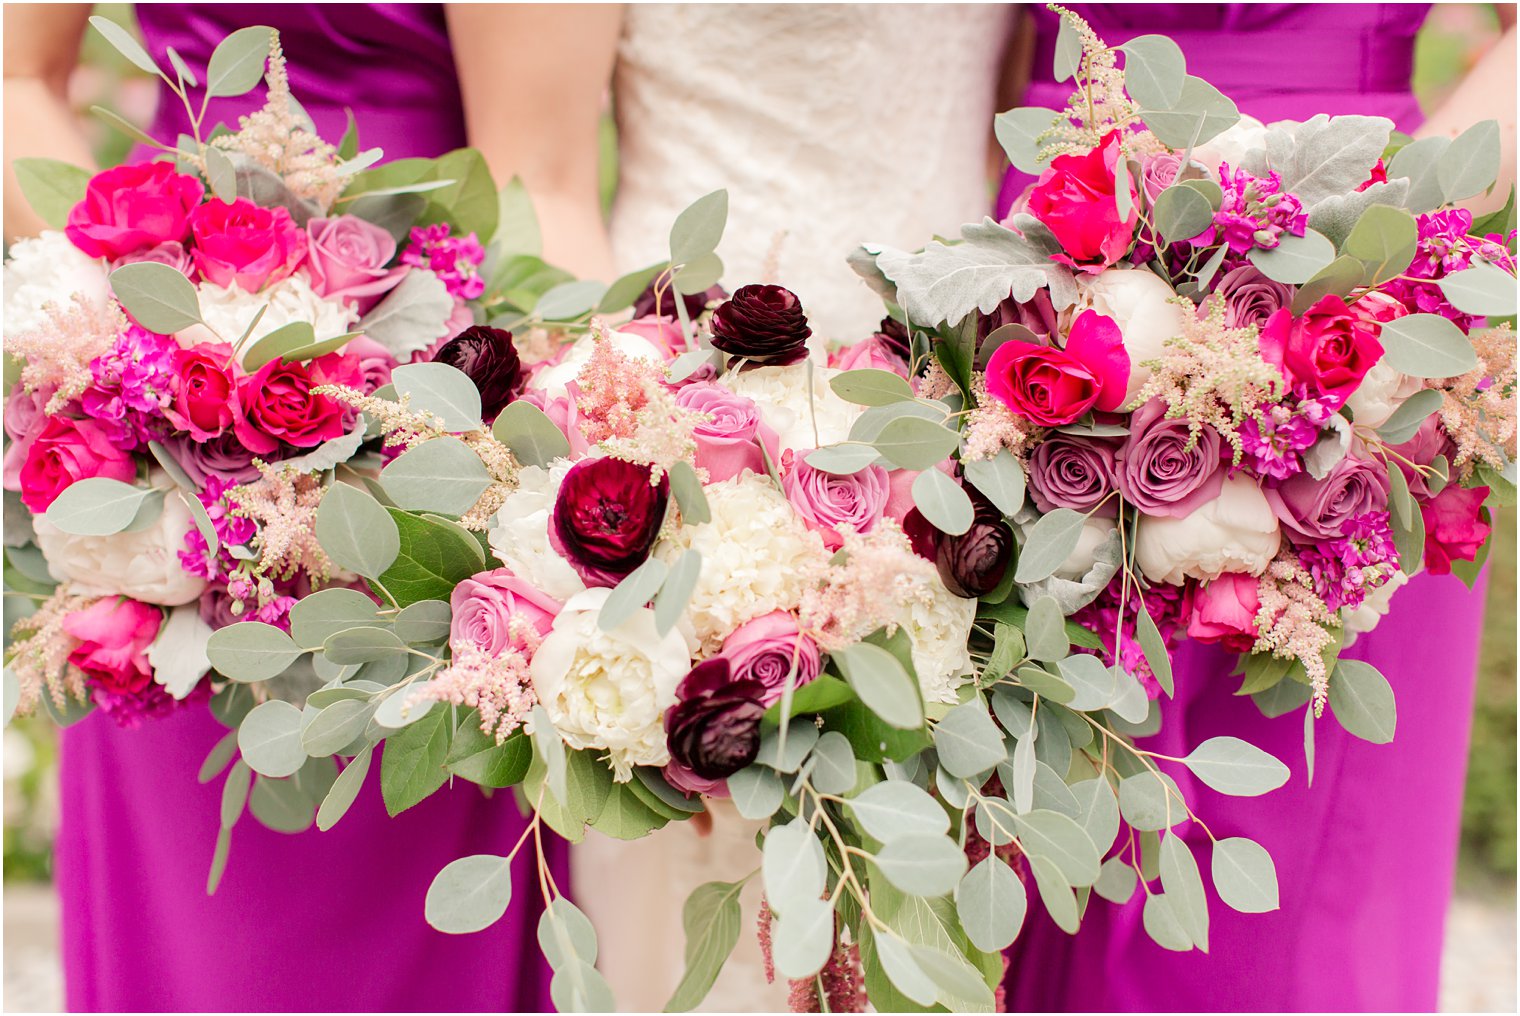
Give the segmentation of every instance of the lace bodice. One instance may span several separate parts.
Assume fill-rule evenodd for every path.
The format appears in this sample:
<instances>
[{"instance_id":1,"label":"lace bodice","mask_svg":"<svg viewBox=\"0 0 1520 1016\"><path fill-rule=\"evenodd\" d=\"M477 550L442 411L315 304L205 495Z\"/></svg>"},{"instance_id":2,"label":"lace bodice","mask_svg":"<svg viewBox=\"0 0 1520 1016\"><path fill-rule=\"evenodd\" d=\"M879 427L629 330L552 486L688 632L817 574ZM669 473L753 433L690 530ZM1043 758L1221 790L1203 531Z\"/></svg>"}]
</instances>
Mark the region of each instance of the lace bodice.
<instances>
[{"instance_id":1,"label":"lace bodice","mask_svg":"<svg viewBox=\"0 0 1520 1016\"><path fill-rule=\"evenodd\" d=\"M705 193L726 186L730 196L729 223L720 250L728 283L774 281L798 292L817 335L849 342L866 336L882 316L881 301L856 278L844 258L859 243L870 240L911 248L979 217L990 205L986 179L986 153L1010 8L1002 5L653 5L628 6L614 85L620 144L619 189L612 222L613 247L621 270L631 270L666 256L669 227L681 209ZM774 272L765 271L774 249Z\"/></svg>"}]
</instances>

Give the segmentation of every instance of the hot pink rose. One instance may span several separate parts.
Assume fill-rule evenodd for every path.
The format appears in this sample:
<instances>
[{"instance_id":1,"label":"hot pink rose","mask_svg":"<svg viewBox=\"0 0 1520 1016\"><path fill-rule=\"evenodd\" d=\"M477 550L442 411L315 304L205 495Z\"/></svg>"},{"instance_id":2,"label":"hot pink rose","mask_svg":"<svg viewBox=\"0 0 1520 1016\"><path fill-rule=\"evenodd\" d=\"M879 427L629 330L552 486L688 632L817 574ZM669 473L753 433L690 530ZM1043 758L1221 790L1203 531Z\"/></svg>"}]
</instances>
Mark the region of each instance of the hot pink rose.
<instances>
[{"instance_id":1,"label":"hot pink rose","mask_svg":"<svg viewBox=\"0 0 1520 1016\"><path fill-rule=\"evenodd\" d=\"M1491 490L1487 487L1463 488L1453 484L1445 488L1432 500L1420 506L1426 534L1424 563L1431 573L1438 575L1449 574L1453 560L1475 561L1478 552L1491 533L1491 526L1480 511Z\"/></svg>"},{"instance_id":2,"label":"hot pink rose","mask_svg":"<svg viewBox=\"0 0 1520 1016\"><path fill-rule=\"evenodd\" d=\"M661 316L647 315L632 320L617 327L616 331L635 335L645 340L661 352L666 360L687 351L687 343L678 321Z\"/></svg>"},{"instance_id":3,"label":"hot pink rose","mask_svg":"<svg viewBox=\"0 0 1520 1016\"><path fill-rule=\"evenodd\" d=\"M152 669L147 658L147 650L157 636L162 622L162 610L135 600L107 597L96 601L88 608L65 615L62 624L65 632L80 643L69 655L69 661L83 671L93 683L109 692L125 696L140 693L152 683Z\"/></svg>"},{"instance_id":4,"label":"hot pink rose","mask_svg":"<svg viewBox=\"0 0 1520 1016\"><path fill-rule=\"evenodd\" d=\"M888 472L880 466L869 466L851 475L834 475L810 466L801 455L793 455L789 450L783 457L782 487L795 512L808 527L818 532L831 550L843 545L842 528L849 527L860 533L869 533L884 513L890 494Z\"/></svg>"},{"instance_id":5,"label":"hot pink rose","mask_svg":"<svg viewBox=\"0 0 1520 1016\"><path fill-rule=\"evenodd\" d=\"M65 233L72 243L89 256L113 259L169 241L180 241L186 236L188 219L204 195L204 188L198 178L176 172L172 162L154 162L120 166L100 172L89 181L85 197L69 211Z\"/></svg>"},{"instance_id":6,"label":"hot pink rose","mask_svg":"<svg viewBox=\"0 0 1520 1016\"><path fill-rule=\"evenodd\" d=\"M1269 318L1259 337L1259 345L1263 358L1279 367L1289 384L1312 396L1328 396L1331 400L1330 408L1339 408L1359 385L1366 374L1381 358L1384 351L1377 337L1379 326L1373 318L1352 311L1339 296L1329 295L1316 302L1301 318L1294 320L1288 308L1280 309Z\"/></svg>"},{"instance_id":7,"label":"hot pink rose","mask_svg":"<svg viewBox=\"0 0 1520 1016\"><path fill-rule=\"evenodd\" d=\"M548 634L562 605L504 568L473 575L455 587L449 600L453 613L450 631L450 644L457 650L465 646L473 646L494 657L512 649L523 650L525 646L523 630L513 631L513 622L526 623L541 637Z\"/></svg>"},{"instance_id":8,"label":"hot pink rose","mask_svg":"<svg viewBox=\"0 0 1520 1016\"><path fill-rule=\"evenodd\" d=\"M196 208L190 218L194 262L203 277L214 285L226 287L234 284L251 294L292 274L308 254L307 234L295 224L284 207L263 208L243 197L229 203L214 199Z\"/></svg>"},{"instance_id":9,"label":"hot pink rose","mask_svg":"<svg viewBox=\"0 0 1520 1016\"><path fill-rule=\"evenodd\" d=\"M230 345L223 343L204 343L173 353L172 401L164 410L165 416L179 429L187 432L198 443L217 437L232 425L235 415L236 376L239 372L233 364L233 351Z\"/></svg>"},{"instance_id":10,"label":"hot pink rose","mask_svg":"<svg viewBox=\"0 0 1520 1016\"><path fill-rule=\"evenodd\" d=\"M1201 643L1218 643L1231 652L1249 652L1256 639L1255 617L1260 607L1258 579L1243 573L1226 573L1213 580L1199 585L1193 597L1193 607L1187 629L1188 637Z\"/></svg>"},{"instance_id":11,"label":"hot pink rose","mask_svg":"<svg viewBox=\"0 0 1520 1016\"><path fill-rule=\"evenodd\" d=\"M821 653L813 639L801 633L796 618L787 611L778 610L753 619L739 626L723 643L721 654L729 660L732 680L755 680L765 687L762 703L768 706L781 698L790 680L795 688L815 680L821 668Z\"/></svg>"},{"instance_id":12,"label":"hot pink rose","mask_svg":"<svg viewBox=\"0 0 1520 1016\"><path fill-rule=\"evenodd\" d=\"M372 308L382 296L396 286L407 271L406 267L386 268L396 256L397 243L388 231L354 215L340 215L333 218L313 218L307 223L308 249L307 269L313 289L318 295L340 300L353 307L362 315Z\"/></svg>"},{"instance_id":13,"label":"hot pink rose","mask_svg":"<svg viewBox=\"0 0 1520 1016\"><path fill-rule=\"evenodd\" d=\"M693 434L697 445L696 465L709 471L711 482L720 482L736 476L746 468L758 474L766 471L759 442L764 441L773 457L780 455L779 440L773 431L762 422L759 410L753 400L736 394L716 382L700 382L684 386L676 394L676 403L683 408L707 414L711 419L694 427Z\"/></svg>"},{"instance_id":14,"label":"hot pink rose","mask_svg":"<svg viewBox=\"0 0 1520 1016\"><path fill-rule=\"evenodd\" d=\"M1043 426L1057 426L1072 422L1090 409L1113 412L1123 404L1131 367L1120 329L1112 319L1089 309L1076 318L1064 350L1014 340L1002 343L991 356L986 373L988 392L1013 412Z\"/></svg>"},{"instance_id":15,"label":"hot pink rose","mask_svg":"<svg viewBox=\"0 0 1520 1016\"><path fill-rule=\"evenodd\" d=\"M871 368L885 370L905 378L909 375L908 366L905 361L888 347L879 336L875 335L841 348L832 355L830 366L840 370L867 369Z\"/></svg>"},{"instance_id":16,"label":"hot pink rose","mask_svg":"<svg viewBox=\"0 0 1520 1016\"><path fill-rule=\"evenodd\" d=\"M191 278L194 271L193 259L183 243L176 241L166 241L155 246L126 254L117 259L113 267L120 267L127 264L146 262L164 264Z\"/></svg>"},{"instance_id":17,"label":"hot pink rose","mask_svg":"<svg viewBox=\"0 0 1520 1016\"><path fill-rule=\"evenodd\" d=\"M328 384L362 388L363 380L358 356L330 353L309 362L284 364L278 357L241 380L236 390L234 430L245 446L261 455L273 453L282 442L300 448L310 448L343 435L352 414L344 405L325 395L314 395L311 389Z\"/></svg>"},{"instance_id":18,"label":"hot pink rose","mask_svg":"<svg viewBox=\"0 0 1520 1016\"><path fill-rule=\"evenodd\" d=\"M1098 147L1086 155L1063 155L1055 157L1030 194L1027 211L1049 228L1065 251L1052 259L1094 274L1121 259L1131 245L1139 215L1133 199L1129 215L1121 221L1116 207L1116 186L1123 186L1133 195L1133 187L1128 172L1117 172L1120 153L1119 132L1113 131L1104 136Z\"/></svg>"},{"instance_id":19,"label":"hot pink rose","mask_svg":"<svg viewBox=\"0 0 1520 1016\"><path fill-rule=\"evenodd\" d=\"M136 467L130 455L112 444L107 431L93 420L74 420L60 415L49 418L30 448L19 472L22 502L34 513L44 513L62 491L79 480L96 477L104 477L130 483L136 478Z\"/></svg>"}]
</instances>

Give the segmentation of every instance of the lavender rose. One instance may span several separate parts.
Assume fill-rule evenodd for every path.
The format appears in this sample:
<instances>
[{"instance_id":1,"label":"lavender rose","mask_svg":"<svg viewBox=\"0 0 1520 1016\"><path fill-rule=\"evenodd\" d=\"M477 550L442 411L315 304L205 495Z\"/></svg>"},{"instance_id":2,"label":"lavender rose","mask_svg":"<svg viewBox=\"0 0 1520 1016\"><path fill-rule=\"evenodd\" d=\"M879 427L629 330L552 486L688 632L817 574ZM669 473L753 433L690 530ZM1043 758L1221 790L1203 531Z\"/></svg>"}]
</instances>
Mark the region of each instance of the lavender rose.
<instances>
[{"instance_id":1,"label":"lavender rose","mask_svg":"<svg viewBox=\"0 0 1520 1016\"><path fill-rule=\"evenodd\" d=\"M1348 454L1320 481L1305 473L1300 473L1273 488L1264 489L1266 497L1289 539L1298 544L1316 544L1336 539L1343 536L1350 518L1370 512L1387 511L1389 484L1386 472L1370 461Z\"/></svg>"},{"instance_id":2,"label":"lavender rose","mask_svg":"<svg viewBox=\"0 0 1520 1016\"><path fill-rule=\"evenodd\" d=\"M1096 514L1106 517L1117 516L1117 502L1104 500L1116 488L1116 443L1106 440L1057 433L1051 434L1034 449L1028 462L1028 487L1037 508L1047 513L1059 507L1086 513L1103 504Z\"/></svg>"},{"instance_id":3,"label":"lavender rose","mask_svg":"<svg viewBox=\"0 0 1520 1016\"><path fill-rule=\"evenodd\" d=\"M1165 403L1152 399L1131 416L1129 436L1116 456L1117 482L1123 497L1145 515L1181 518L1219 495L1224 476L1220 437L1212 428L1205 426L1189 450L1189 428L1186 419L1164 419Z\"/></svg>"},{"instance_id":4,"label":"lavender rose","mask_svg":"<svg viewBox=\"0 0 1520 1016\"><path fill-rule=\"evenodd\" d=\"M778 610L753 619L738 627L723 643L721 655L728 660L734 680L755 681L763 687L762 704L768 706L781 698L789 682L796 688L815 680L821 668L821 654L814 640L800 632L796 618L787 611Z\"/></svg>"},{"instance_id":5,"label":"lavender rose","mask_svg":"<svg viewBox=\"0 0 1520 1016\"><path fill-rule=\"evenodd\" d=\"M190 478L198 485L203 487L211 477L216 477L235 483L250 482L258 477L258 470L253 464L254 455L230 429L218 436L202 441L194 440L189 434L180 434L168 437L165 441L166 448ZM267 462L276 459L278 455L263 456Z\"/></svg>"},{"instance_id":6,"label":"lavender rose","mask_svg":"<svg viewBox=\"0 0 1520 1016\"><path fill-rule=\"evenodd\" d=\"M361 315L373 307L383 295L396 286L407 271L406 267L386 268L396 256L396 242L389 232L354 215L340 215L334 218L313 218L307 224L309 242L307 266L313 290L320 296L340 300L354 307Z\"/></svg>"},{"instance_id":7,"label":"lavender rose","mask_svg":"<svg viewBox=\"0 0 1520 1016\"><path fill-rule=\"evenodd\" d=\"M167 265L189 277L194 270L193 261L189 253L180 241L167 241L148 248L127 253L118 258L113 267L120 267L127 264L149 262Z\"/></svg>"},{"instance_id":8,"label":"lavender rose","mask_svg":"<svg viewBox=\"0 0 1520 1016\"><path fill-rule=\"evenodd\" d=\"M664 722L668 748L673 761L705 780L723 779L752 763L757 755L760 741L760 721L766 709L761 700L765 688L758 681L733 679L729 660L720 655L696 665L677 688L678 703L666 712Z\"/></svg>"},{"instance_id":9,"label":"lavender rose","mask_svg":"<svg viewBox=\"0 0 1520 1016\"><path fill-rule=\"evenodd\" d=\"M550 542L589 586L614 586L647 559L666 516L670 494L669 477L662 476L658 484L652 484L649 466L604 457L581 460L566 473L555 503L549 529Z\"/></svg>"},{"instance_id":10,"label":"lavender rose","mask_svg":"<svg viewBox=\"0 0 1520 1016\"><path fill-rule=\"evenodd\" d=\"M774 456L780 453L774 432L762 422L759 410L753 400L737 394L720 384L711 381L687 384L676 393L676 404L682 408L705 413L710 419L695 426L693 432L697 448L695 465L708 471L711 483L730 479L746 469L761 474L765 468L759 442L765 440Z\"/></svg>"},{"instance_id":11,"label":"lavender rose","mask_svg":"<svg viewBox=\"0 0 1520 1016\"><path fill-rule=\"evenodd\" d=\"M889 475L883 467L873 465L850 475L834 475L813 467L796 455L782 477L783 490L795 511L808 527L820 533L829 549L837 549L844 544L840 529L849 526L859 533L869 533L883 514L891 494Z\"/></svg>"},{"instance_id":12,"label":"lavender rose","mask_svg":"<svg viewBox=\"0 0 1520 1016\"><path fill-rule=\"evenodd\" d=\"M1260 327L1277 311L1290 305L1294 294L1293 288L1268 278L1254 266L1247 264L1236 268L1222 276L1214 291L1217 298L1224 300L1226 325L1231 328L1242 328L1253 325Z\"/></svg>"},{"instance_id":13,"label":"lavender rose","mask_svg":"<svg viewBox=\"0 0 1520 1016\"><path fill-rule=\"evenodd\" d=\"M1175 183L1183 168L1182 158L1174 153L1162 153L1146 158L1143 164L1141 176L1141 188L1149 205L1153 207L1161 192Z\"/></svg>"}]
</instances>

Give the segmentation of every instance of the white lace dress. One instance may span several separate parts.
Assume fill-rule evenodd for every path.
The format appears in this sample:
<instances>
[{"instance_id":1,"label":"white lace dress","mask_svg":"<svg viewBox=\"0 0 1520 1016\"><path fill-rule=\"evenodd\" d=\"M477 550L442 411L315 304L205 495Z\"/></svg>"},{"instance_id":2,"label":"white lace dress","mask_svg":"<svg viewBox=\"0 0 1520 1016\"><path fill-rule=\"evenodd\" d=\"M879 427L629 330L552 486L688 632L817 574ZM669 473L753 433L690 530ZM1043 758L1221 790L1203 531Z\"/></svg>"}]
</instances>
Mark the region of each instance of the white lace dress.
<instances>
[{"instance_id":1,"label":"white lace dress","mask_svg":"<svg viewBox=\"0 0 1520 1016\"><path fill-rule=\"evenodd\" d=\"M883 315L880 299L857 278L844 259L863 240L911 248L983 214L990 206L986 161L998 75L1010 21L1007 5L629 5L614 83L620 147L619 188L611 226L617 268L627 271L668 256L668 230L679 211L699 196L724 186L731 197L728 225L719 249L730 286L753 281L777 282L797 292L817 336L849 342L868 336ZM744 821L726 801L718 801L712 835L698 836L688 824L675 824L642 841L623 843L593 833L571 852L576 899L602 931L599 963L626 1011L661 1011L682 975L685 940L680 909L689 891L708 881L737 881L759 866L755 823ZM739 945L703 1006L709 1011L784 1011L786 984L766 984L754 931L760 893L758 874L747 886Z\"/></svg>"}]
</instances>

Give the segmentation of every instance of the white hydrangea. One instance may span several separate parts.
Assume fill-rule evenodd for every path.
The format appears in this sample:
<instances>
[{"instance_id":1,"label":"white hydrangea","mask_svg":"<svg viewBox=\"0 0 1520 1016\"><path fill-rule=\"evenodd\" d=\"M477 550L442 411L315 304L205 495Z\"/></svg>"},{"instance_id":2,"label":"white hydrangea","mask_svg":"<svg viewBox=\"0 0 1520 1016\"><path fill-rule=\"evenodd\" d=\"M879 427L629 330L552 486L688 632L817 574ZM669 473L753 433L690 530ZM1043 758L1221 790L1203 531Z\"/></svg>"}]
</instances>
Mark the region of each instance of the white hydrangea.
<instances>
[{"instance_id":1,"label":"white hydrangea","mask_svg":"<svg viewBox=\"0 0 1520 1016\"><path fill-rule=\"evenodd\" d=\"M298 273L256 294L245 293L239 286L221 287L205 283L198 287L201 315L206 325L195 325L176 334L177 340L183 345L217 341L236 342L248 328L261 308L267 307L244 346L245 351L265 335L294 322L311 323L318 343L345 334L358 319L356 312L339 301L325 299L314 292L305 278Z\"/></svg>"},{"instance_id":2,"label":"white hydrangea","mask_svg":"<svg viewBox=\"0 0 1520 1016\"><path fill-rule=\"evenodd\" d=\"M952 703L957 701L956 690L967 682L975 672L968 648L969 635L975 618L978 600L957 596L937 583L927 599L911 601L903 610L897 621L909 637L913 662L924 699L929 702Z\"/></svg>"},{"instance_id":3,"label":"white hydrangea","mask_svg":"<svg viewBox=\"0 0 1520 1016\"><path fill-rule=\"evenodd\" d=\"M61 532L42 515L33 517L36 541L56 579L71 582L76 593L92 596L125 596L155 605L176 606L192 602L200 596L206 584L203 579L185 572L177 553L184 548L184 538L193 523L189 510L178 496L170 495L164 499L163 510L155 523L142 530L103 536L79 536Z\"/></svg>"},{"instance_id":4,"label":"white hydrangea","mask_svg":"<svg viewBox=\"0 0 1520 1016\"><path fill-rule=\"evenodd\" d=\"M676 687L691 667L691 643L680 625L663 636L658 633L652 609L641 609L616 629L602 631L597 620L611 590L597 587L574 595L555 619L553 628L533 656L531 672L534 689L556 731L574 749L606 749L617 780L626 782L637 765L661 766L670 761L663 726L664 712L676 702Z\"/></svg>"},{"instance_id":5,"label":"white hydrangea","mask_svg":"<svg viewBox=\"0 0 1520 1016\"><path fill-rule=\"evenodd\" d=\"M812 449L847 440L852 425L866 408L846 401L830 387L829 380L842 371L814 364L811 369L813 381L811 401L808 386L809 366L807 362L785 366L773 366L735 372L725 377L724 382L732 391L755 401L765 422L777 433L782 449Z\"/></svg>"},{"instance_id":6,"label":"white hydrangea","mask_svg":"<svg viewBox=\"0 0 1520 1016\"><path fill-rule=\"evenodd\" d=\"M488 535L489 544L494 555L518 576L550 596L563 601L586 589L585 583L566 560L550 545L548 531L550 519L560 486L573 463L568 458L554 460L549 469L528 465L520 470L517 488L508 495L492 521Z\"/></svg>"},{"instance_id":7,"label":"white hydrangea","mask_svg":"<svg viewBox=\"0 0 1520 1016\"><path fill-rule=\"evenodd\" d=\"M655 555L671 564L688 548L696 548L702 555L702 570L687 609L703 656L716 652L724 638L742 623L775 610L793 610L829 555L817 534L807 529L769 478L746 472L735 478L705 487L712 519L705 524L683 527L656 547Z\"/></svg>"},{"instance_id":8,"label":"white hydrangea","mask_svg":"<svg viewBox=\"0 0 1520 1016\"><path fill-rule=\"evenodd\" d=\"M76 294L81 294L95 309L104 310L111 298L104 261L86 255L71 243L61 231L46 231L36 237L19 240L12 246L3 270L4 308L3 334L7 339L37 328L43 321L43 307L50 303L62 307Z\"/></svg>"}]
</instances>

